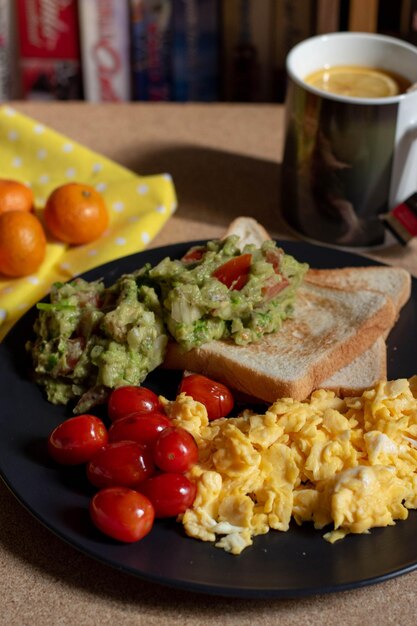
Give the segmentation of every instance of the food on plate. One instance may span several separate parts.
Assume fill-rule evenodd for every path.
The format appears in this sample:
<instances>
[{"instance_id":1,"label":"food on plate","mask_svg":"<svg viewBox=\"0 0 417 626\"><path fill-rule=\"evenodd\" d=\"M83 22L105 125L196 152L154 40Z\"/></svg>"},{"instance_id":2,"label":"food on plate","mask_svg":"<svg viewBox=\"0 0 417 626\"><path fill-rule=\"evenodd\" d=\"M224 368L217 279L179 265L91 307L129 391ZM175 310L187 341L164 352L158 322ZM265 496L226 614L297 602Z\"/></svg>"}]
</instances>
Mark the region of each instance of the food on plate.
<instances>
[{"instance_id":1,"label":"food on plate","mask_svg":"<svg viewBox=\"0 0 417 626\"><path fill-rule=\"evenodd\" d=\"M367 291L344 291L304 283L298 290L293 316L284 323L279 333L267 334L258 343L240 347L228 341L212 341L184 353L175 342L169 342L163 366L174 369L186 369L218 380L249 396L271 402L277 398L289 396L298 399L304 399L327 378L368 349L395 322L395 310L390 298L383 293Z\"/></svg>"},{"instance_id":2,"label":"food on plate","mask_svg":"<svg viewBox=\"0 0 417 626\"><path fill-rule=\"evenodd\" d=\"M121 386L140 384L152 370L162 363L169 336L185 350L213 338L228 337L234 343L245 344L259 340L264 334L278 331L284 319L291 316L296 292L307 269L307 265L298 263L294 258L286 254L271 241L265 242L261 248L246 246L242 253L237 245L238 237L232 236L222 241L208 242L206 246L191 251L181 260L165 259L153 268L148 265L129 275L124 275L107 288L102 281L88 282L80 278L65 284L55 284L51 290L50 301L38 304L39 314L34 326L36 337L26 345L32 356L36 381L45 387L50 402L64 404L79 397L74 413L86 413L94 404L105 401L110 390Z\"/></svg>"},{"instance_id":3,"label":"food on plate","mask_svg":"<svg viewBox=\"0 0 417 626\"><path fill-rule=\"evenodd\" d=\"M0 214L1 214L7 211L32 211L34 204L34 197L32 189L25 184L19 181L10 179L0 179Z\"/></svg>"},{"instance_id":4,"label":"food on plate","mask_svg":"<svg viewBox=\"0 0 417 626\"><path fill-rule=\"evenodd\" d=\"M87 467L87 478L96 487L102 488L114 486L123 486L131 488L137 488L141 482L153 475L155 471L155 466L151 450L147 447L136 442L130 441L121 441L119 442L109 443L96 452L89 461Z\"/></svg>"},{"instance_id":5,"label":"food on plate","mask_svg":"<svg viewBox=\"0 0 417 626\"><path fill-rule=\"evenodd\" d=\"M116 421L136 413L148 413L160 410L160 403L159 398L156 393L147 388L130 385L116 388L111 393L108 400L108 415L111 421Z\"/></svg>"},{"instance_id":6,"label":"food on plate","mask_svg":"<svg viewBox=\"0 0 417 626\"><path fill-rule=\"evenodd\" d=\"M173 341L169 343L164 366L170 369L185 368L223 382L244 394L270 402L280 396L291 396L303 400L314 388L323 387L338 392L355 394L386 378L386 351L384 339L393 326L410 295L411 281L409 273L401 267L356 267L327 270L308 269L296 298L293 317L285 323L280 333L263 337L257 345L240 347L214 340L184 354ZM242 242L260 246L269 236L263 227L251 218L239 218L230 225L226 235L237 234Z\"/></svg>"},{"instance_id":7,"label":"food on plate","mask_svg":"<svg viewBox=\"0 0 417 626\"><path fill-rule=\"evenodd\" d=\"M324 538L332 543L350 533L365 533L375 527L392 525L407 518L409 509L417 509L417 377L379 383L356 397L339 397L332 391L316 390L307 401L298 401L291 398L277 399L263 415L247 410L237 417L223 418L209 422L205 406L182 393L173 401L164 400L166 412L174 424L191 432L199 448L199 460L186 475L197 487L195 501L181 517L186 533L191 537L210 542L233 554L239 554L252 543L254 536L267 533L271 529L287 531L293 518L298 525L309 521L318 529L325 529Z\"/></svg>"},{"instance_id":8,"label":"food on plate","mask_svg":"<svg viewBox=\"0 0 417 626\"><path fill-rule=\"evenodd\" d=\"M103 533L121 541L130 542L139 540L151 530L155 517L176 517L184 512L192 505L197 487L185 474L198 460L198 447L190 432L173 424L164 411L162 402L167 402L161 397L158 414L148 404L145 411L119 417L112 422L108 413L107 418L111 425L108 431L102 420L92 415L86 414L73 417L56 426L48 438L48 453L58 465L86 465L86 478L98 491L89 503L91 520ZM152 401L155 394L149 389L141 388ZM132 388L127 385L126 390L130 399ZM141 394L142 401L146 394ZM158 423L153 421L158 416Z\"/></svg>"},{"instance_id":9,"label":"food on plate","mask_svg":"<svg viewBox=\"0 0 417 626\"><path fill-rule=\"evenodd\" d=\"M48 302L38 303L39 313L34 326L35 338L26 344L32 358L36 381L45 388L48 400L56 404L75 402L74 412L80 414L53 429L48 441L49 455L59 464L86 464L86 477L97 492L90 502L91 520L102 532L120 541L137 541L150 532L155 518L176 517L189 536L210 542L232 554L240 554L256 537L272 529L287 531L292 519L298 524L311 521L331 543L350 533L367 533L372 527L392 525L417 506L417 377L386 382L386 338L410 295L410 274L397 267L366 267L319 270L297 261L270 240L265 230L253 220L241 219L232 224L224 239L191 248L181 259L166 258L153 267L148 264L106 286L102 280L88 282L80 278L53 286ZM152 370L159 366L187 371L173 401L140 386ZM252 408L230 417L235 405L234 391L268 403L266 411ZM90 414L91 407L107 401L107 417L102 421Z\"/></svg>"},{"instance_id":10,"label":"food on plate","mask_svg":"<svg viewBox=\"0 0 417 626\"><path fill-rule=\"evenodd\" d=\"M122 276L109 288L101 281L88 282L80 278L65 284L56 284L51 288L50 301L38 305L39 313L34 325L35 339L27 343L27 349L31 352L36 382L45 388L48 400L55 404L64 404L76 398L75 413L83 413L96 404L106 401L109 389L127 385L139 385L150 372L162 362L168 338L162 321L160 304L155 289L145 285L138 286L133 276Z\"/></svg>"},{"instance_id":11,"label":"food on plate","mask_svg":"<svg viewBox=\"0 0 417 626\"><path fill-rule=\"evenodd\" d=\"M232 223L224 239L192 247L181 259L166 258L153 267L149 264L119 279L109 288L100 281L90 283L79 279L52 288L50 302L38 304L40 312L34 328L37 337L27 345L32 354L36 380L45 387L49 401L62 404L79 399L73 412L81 413L106 400L110 391L124 385L139 386L151 371L162 364L166 369L181 369L212 378L250 397L271 403L281 396L304 400L314 389L323 388L346 394L357 394L386 377L386 350L384 340L394 325L410 293L411 277L404 269L392 267L358 267L323 270L312 269L287 254L270 239L265 230L254 219L240 218Z\"/></svg>"},{"instance_id":12,"label":"food on plate","mask_svg":"<svg viewBox=\"0 0 417 626\"><path fill-rule=\"evenodd\" d=\"M107 444L108 440L108 433L105 425L102 420L93 415L85 414L73 417L61 423L53 430L48 439L48 453L54 460L61 464L70 465L82 464L90 461L93 456Z\"/></svg>"},{"instance_id":13,"label":"food on plate","mask_svg":"<svg viewBox=\"0 0 417 626\"><path fill-rule=\"evenodd\" d=\"M44 211L44 218L47 229L57 240L70 244L76 245L89 243L97 239L104 233L108 226L109 220L108 210L103 197L94 187L83 183L72 182L61 185L53 190L47 199Z\"/></svg>"},{"instance_id":14,"label":"food on plate","mask_svg":"<svg viewBox=\"0 0 417 626\"><path fill-rule=\"evenodd\" d=\"M396 319L398 319L401 309L408 302L411 292L411 274L403 268L396 266L382 266L361 266L326 269L317 269L310 267L305 277L307 282L336 289L351 290L367 290L385 293L391 298L396 312ZM375 344L347 366L322 383L325 388L346 393L355 393L367 387L371 386L378 381L386 378L386 349L384 340L381 336ZM226 234L237 234L243 242L251 242L259 245L270 236L263 227L252 218L242 217L231 222ZM390 333L386 331L385 337Z\"/></svg>"},{"instance_id":15,"label":"food on plate","mask_svg":"<svg viewBox=\"0 0 417 626\"><path fill-rule=\"evenodd\" d=\"M408 301L411 291L411 276L406 270L400 267L378 266L360 267L322 270L310 269L306 277L306 281L339 289L366 289L384 293L390 297L394 306L397 320L403 307ZM332 376L321 383L322 387L346 394L355 394L366 388L387 377L387 364L385 339L389 332L390 328L368 349L347 366L336 372Z\"/></svg>"},{"instance_id":16,"label":"food on plate","mask_svg":"<svg viewBox=\"0 0 417 626\"><path fill-rule=\"evenodd\" d=\"M305 276L306 282L341 290L365 290L381 292L389 296L393 302L397 320L403 306L407 303L411 292L411 277L408 271L400 267L390 266L357 266L332 269L317 269L310 267ZM367 350L346 366L336 372L329 378L321 382L320 386L342 393L355 394L381 380L386 378L386 347L382 335L371 348ZM237 234L242 242L251 243L259 246L270 237L262 225L252 218L240 217L231 222L225 235ZM385 337L390 332L386 330Z\"/></svg>"},{"instance_id":17,"label":"food on plate","mask_svg":"<svg viewBox=\"0 0 417 626\"><path fill-rule=\"evenodd\" d=\"M241 247L237 235L232 235L222 240L210 241L206 245L193 248L181 260L165 258L153 268L147 265L137 273L137 281L143 280L159 289L164 319L169 333L184 351L214 339L230 338L235 344L244 345L258 341L264 334L275 332L281 328L283 320L291 316L296 292L301 283L308 266L297 261L271 241L264 241L260 247L249 245Z\"/></svg>"},{"instance_id":18,"label":"food on plate","mask_svg":"<svg viewBox=\"0 0 417 626\"><path fill-rule=\"evenodd\" d=\"M151 412L145 413L137 412L126 416L115 421L109 428L108 436L110 442L124 441L128 440L152 447L163 430L172 425L161 409L161 412Z\"/></svg>"},{"instance_id":19,"label":"food on plate","mask_svg":"<svg viewBox=\"0 0 417 626\"><path fill-rule=\"evenodd\" d=\"M155 518L176 517L185 512L192 504L195 498L196 492L196 485L183 474L179 473L170 473L166 472L155 476L141 483L140 488L140 492L147 496L154 506L155 514Z\"/></svg>"},{"instance_id":20,"label":"food on plate","mask_svg":"<svg viewBox=\"0 0 417 626\"><path fill-rule=\"evenodd\" d=\"M333 543L349 534L363 534L376 527L385 527L407 518L409 510L417 507L417 376L408 379L382 381L358 396L339 396L328 390L316 390L304 402L288 398L277 399L263 414L247 408L236 416L209 420L206 405L181 391L172 401L160 395L160 410L169 423L151 443L138 443L129 439L116 443L108 442L105 434L100 450L92 451L91 438L77 435L80 441L78 462L87 463L87 478L98 490L89 504L92 522L104 533L121 541L138 541L150 531L155 518L172 517L181 522L187 536L212 543L235 556L252 544L255 537L271 530L289 531L291 522L313 524L328 542ZM71 418L56 428L50 436L71 424L95 418L87 415ZM109 433L129 417L123 417L111 423ZM60 464L68 461L52 451L53 458ZM154 413L140 413L143 425Z\"/></svg>"},{"instance_id":21,"label":"food on plate","mask_svg":"<svg viewBox=\"0 0 417 626\"><path fill-rule=\"evenodd\" d=\"M182 473L188 471L198 461L198 448L192 435L186 429L174 426L170 426L162 431L159 435L153 447L153 454L155 463L159 468L165 472L177 472Z\"/></svg>"},{"instance_id":22,"label":"food on plate","mask_svg":"<svg viewBox=\"0 0 417 626\"><path fill-rule=\"evenodd\" d=\"M28 211L18 210L0 212L0 273L8 277L15 278L29 275L36 271L40 266L44 259L46 252L46 238L41 223L34 214Z\"/></svg>"},{"instance_id":23,"label":"food on plate","mask_svg":"<svg viewBox=\"0 0 417 626\"><path fill-rule=\"evenodd\" d=\"M195 400L202 403L206 407L209 420L217 419L221 417L225 417L229 415L233 409L235 404L232 392L224 385L199 374L185 373L179 387L178 393L184 392Z\"/></svg>"},{"instance_id":24,"label":"food on plate","mask_svg":"<svg viewBox=\"0 0 417 626\"><path fill-rule=\"evenodd\" d=\"M336 269L316 269L310 268L306 276L306 281L322 286L326 286L338 289L368 289L383 292L390 296L398 313L410 297L411 283L411 278L409 273L404 268L388 266L369 266L365 267L348 267Z\"/></svg>"},{"instance_id":25,"label":"food on plate","mask_svg":"<svg viewBox=\"0 0 417 626\"><path fill-rule=\"evenodd\" d=\"M138 541L144 537L151 531L155 516L154 507L147 497L135 490L124 487L108 487L97 492L91 500L90 509L90 515L95 526L105 534L117 540L129 543Z\"/></svg>"},{"instance_id":26,"label":"food on plate","mask_svg":"<svg viewBox=\"0 0 417 626\"><path fill-rule=\"evenodd\" d=\"M366 350L345 366L335 372L330 376L320 383L319 387L329 390L335 391L335 393L347 395L355 395L372 386L378 382L387 378L387 350L384 337L380 336L371 347Z\"/></svg>"}]
</instances>

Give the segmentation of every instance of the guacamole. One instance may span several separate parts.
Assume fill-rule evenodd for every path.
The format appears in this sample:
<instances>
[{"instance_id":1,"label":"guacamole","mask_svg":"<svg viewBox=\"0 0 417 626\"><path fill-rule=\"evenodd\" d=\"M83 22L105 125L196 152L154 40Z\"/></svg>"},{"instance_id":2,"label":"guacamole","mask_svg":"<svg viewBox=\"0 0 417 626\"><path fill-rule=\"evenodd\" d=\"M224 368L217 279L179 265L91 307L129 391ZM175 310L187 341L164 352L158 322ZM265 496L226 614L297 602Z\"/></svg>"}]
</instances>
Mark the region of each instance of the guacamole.
<instances>
[{"instance_id":1,"label":"guacamole","mask_svg":"<svg viewBox=\"0 0 417 626\"><path fill-rule=\"evenodd\" d=\"M187 351L213 339L228 339L242 345L257 341L265 334L278 331L285 319L292 314L295 295L308 266L288 255L272 241L267 241L259 248L249 244L240 250L238 237L231 236L225 239L194 247L181 259L165 258L153 268L148 264L129 275L124 275L107 288L101 280L90 282L78 278L64 284L54 284L50 294L50 301L38 304L39 314L34 325L35 339L27 343L27 349L31 352L36 381L45 388L48 400L56 404L65 404L76 399L75 413L81 413L106 400L109 390L125 385L139 385L151 371L163 362L168 340L175 340Z\"/></svg>"},{"instance_id":2,"label":"guacamole","mask_svg":"<svg viewBox=\"0 0 417 626\"><path fill-rule=\"evenodd\" d=\"M39 303L39 315L34 326L37 339L27 344L27 349L31 352L36 381L45 387L48 400L55 404L64 404L74 399L79 399L74 412L82 413L94 405L105 401L109 389L125 385L136 385L141 383L150 371L156 368L163 360L168 337L162 320L159 300L153 288L143 285L138 287L134 277L125 275L109 288L105 287L102 281L89 282L78 278L66 284L55 284L51 290L50 303Z\"/></svg>"},{"instance_id":3,"label":"guacamole","mask_svg":"<svg viewBox=\"0 0 417 626\"><path fill-rule=\"evenodd\" d=\"M159 291L163 310L163 318L170 335L187 350L214 339L231 338L235 343L242 345L257 341L265 334L278 331L283 321L292 313L295 293L303 278L308 266L299 262L279 248L272 240L264 242L261 249L249 244L240 250L238 236L231 236L223 240L210 242L206 245L192 249L180 260L165 259L154 267L146 266L137 272L136 277L139 283L143 280Z\"/></svg>"}]
</instances>

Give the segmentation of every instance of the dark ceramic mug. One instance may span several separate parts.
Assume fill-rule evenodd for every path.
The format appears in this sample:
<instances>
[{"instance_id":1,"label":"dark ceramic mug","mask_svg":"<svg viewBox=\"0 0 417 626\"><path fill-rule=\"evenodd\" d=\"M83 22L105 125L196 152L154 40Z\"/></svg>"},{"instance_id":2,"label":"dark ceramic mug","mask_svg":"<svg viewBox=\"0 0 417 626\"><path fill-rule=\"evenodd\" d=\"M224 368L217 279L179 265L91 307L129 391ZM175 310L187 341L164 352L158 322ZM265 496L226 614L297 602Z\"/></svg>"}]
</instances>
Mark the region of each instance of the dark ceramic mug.
<instances>
[{"instance_id":1,"label":"dark ceramic mug","mask_svg":"<svg viewBox=\"0 0 417 626\"><path fill-rule=\"evenodd\" d=\"M413 85L417 82L417 48L403 41L381 35L345 32L319 36L303 41L292 49L287 58L288 87L286 101L286 130L283 163L282 190L282 209L284 217L290 226L307 238L341 246L368 247L385 244L385 230L381 216L386 213L417 190L417 91L411 87L406 93L382 98L366 98L343 96L320 90L306 83L305 77L321 68L346 65L359 65L378 68L401 75Z\"/></svg>"}]
</instances>

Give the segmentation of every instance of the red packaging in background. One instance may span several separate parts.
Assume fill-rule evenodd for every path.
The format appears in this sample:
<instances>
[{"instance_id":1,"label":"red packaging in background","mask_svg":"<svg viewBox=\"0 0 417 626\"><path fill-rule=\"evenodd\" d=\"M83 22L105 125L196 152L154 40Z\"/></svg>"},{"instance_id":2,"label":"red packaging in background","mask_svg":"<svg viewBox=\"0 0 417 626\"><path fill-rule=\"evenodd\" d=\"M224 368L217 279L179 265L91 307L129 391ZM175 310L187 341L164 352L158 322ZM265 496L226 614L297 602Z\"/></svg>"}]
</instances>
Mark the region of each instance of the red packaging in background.
<instances>
[{"instance_id":1,"label":"red packaging in background","mask_svg":"<svg viewBox=\"0 0 417 626\"><path fill-rule=\"evenodd\" d=\"M79 4L80 33L83 67L84 95L86 100L97 102L104 101L123 101L130 100L131 92L129 13L129 0L82 0Z\"/></svg>"},{"instance_id":2,"label":"red packaging in background","mask_svg":"<svg viewBox=\"0 0 417 626\"><path fill-rule=\"evenodd\" d=\"M27 99L60 99L65 100L82 98L81 65L78 31L77 0L17 0L18 31L20 46L20 61L23 96Z\"/></svg>"}]
</instances>

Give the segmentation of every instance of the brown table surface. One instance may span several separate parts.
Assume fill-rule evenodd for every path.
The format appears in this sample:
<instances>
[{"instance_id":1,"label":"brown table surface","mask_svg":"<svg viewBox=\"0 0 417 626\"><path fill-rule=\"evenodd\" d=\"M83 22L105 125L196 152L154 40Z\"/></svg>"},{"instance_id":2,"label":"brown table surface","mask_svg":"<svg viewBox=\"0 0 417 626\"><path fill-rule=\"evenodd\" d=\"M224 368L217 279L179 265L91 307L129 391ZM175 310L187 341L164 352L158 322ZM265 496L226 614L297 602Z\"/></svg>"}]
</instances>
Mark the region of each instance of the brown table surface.
<instances>
[{"instance_id":1,"label":"brown table surface","mask_svg":"<svg viewBox=\"0 0 417 626\"><path fill-rule=\"evenodd\" d=\"M157 246L179 241L219 236L234 216L251 215L260 221L276 236L291 236L279 216L279 185L283 132L283 111L280 105L217 105L131 104L105 105L27 102L12 104L19 110L141 174L171 172L176 186L179 202L178 210L151 244ZM116 571L85 556L49 532L22 507L4 485L0 482L0 624L10 625L41 624L130 624L150 626L172 624L199 626L220 621L223 625L282 624L394 624L401 621L404 626L416 623L417 571L379 584L354 590L293 600L254 601L218 598L165 588ZM416 241L406 248L394 244L372 253L374 258L405 267L417 276L417 252Z\"/></svg>"}]
</instances>

